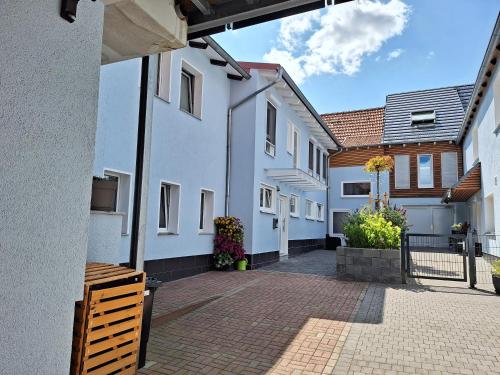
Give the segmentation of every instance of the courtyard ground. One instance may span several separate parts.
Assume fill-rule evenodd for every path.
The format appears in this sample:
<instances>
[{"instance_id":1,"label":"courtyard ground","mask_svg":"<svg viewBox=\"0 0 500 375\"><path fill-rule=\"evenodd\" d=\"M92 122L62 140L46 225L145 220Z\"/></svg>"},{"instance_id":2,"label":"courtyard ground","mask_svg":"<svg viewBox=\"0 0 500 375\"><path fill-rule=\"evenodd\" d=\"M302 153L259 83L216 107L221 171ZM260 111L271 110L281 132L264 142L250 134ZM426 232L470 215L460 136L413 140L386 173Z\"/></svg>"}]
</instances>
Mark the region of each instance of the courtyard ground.
<instances>
[{"instance_id":1,"label":"courtyard ground","mask_svg":"<svg viewBox=\"0 0 500 375\"><path fill-rule=\"evenodd\" d=\"M257 271L237 272L212 272L165 284L156 294L153 323L148 350L148 364L138 373L151 375L168 374L386 374L500 374L500 298L492 293L468 290L463 283L452 283L411 281L407 286L374 284L338 281L325 270L325 264L334 264L335 252L317 251ZM314 273L314 258L319 269Z\"/></svg>"}]
</instances>

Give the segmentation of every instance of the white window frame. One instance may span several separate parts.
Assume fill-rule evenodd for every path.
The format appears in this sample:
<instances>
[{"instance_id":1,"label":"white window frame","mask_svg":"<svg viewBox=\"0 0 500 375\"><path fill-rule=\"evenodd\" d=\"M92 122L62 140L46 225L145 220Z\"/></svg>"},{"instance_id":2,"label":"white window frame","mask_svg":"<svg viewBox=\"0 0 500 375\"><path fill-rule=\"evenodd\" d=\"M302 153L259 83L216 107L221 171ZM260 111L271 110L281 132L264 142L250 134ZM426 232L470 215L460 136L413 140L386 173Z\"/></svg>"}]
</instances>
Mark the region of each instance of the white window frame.
<instances>
[{"instance_id":1,"label":"white window frame","mask_svg":"<svg viewBox=\"0 0 500 375\"><path fill-rule=\"evenodd\" d=\"M170 104L171 100L171 79L172 63L171 65L172 57L172 53L173 52L169 51L158 54L157 77L157 86L155 92L155 96L164 101Z\"/></svg>"},{"instance_id":2,"label":"white window frame","mask_svg":"<svg viewBox=\"0 0 500 375\"><path fill-rule=\"evenodd\" d=\"M472 146L473 156L473 160L475 163L478 159L479 161L479 142L478 127L477 125L473 127L471 132L472 134Z\"/></svg>"},{"instance_id":3,"label":"white window frame","mask_svg":"<svg viewBox=\"0 0 500 375\"><path fill-rule=\"evenodd\" d=\"M179 102L178 104L180 111L194 117L199 120L203 119L202 118L203 110L203 104L204 77L203 73L185 59L181 59L180 69L179 76ZM193 98L192 108L192 112L188 112L181 108L181 104L182 76L184 70L191 75L194 79L192 96Z\"/></svg>"},{"instance_id":4,"label":"white window frame","mask_svg":"<svg viewBox=\"0 0 500 375\"><path fill-rule=\"evenodd\" d=\"M293 211L290 209L289 208L290 215L291 217L298 218L300 217L300 198L298 195L294 194L290 194L289 203L289 207L292 200L293 198L295 201L295 211Z\"/></svg>"},{"instance_id":5,"label":"white window frame","mask_svg":"<svg viewBox=\"0 0 500 375\"><path fill-rule=\"evenodd\" d=\"M276 187L267 184L261 183L259 189L259 207L261 212L264 213L271 214L275 214L276 212L276 197L277 191ZM271 190L271 207L266 207L261 205L260 202L260 196L262 189L267 189ZM265 194L264 196L263 203L265 203Z\"/></svg>"},{"instance_id":6,"label":"white window frame","mask_svg":"<svg viewBox=\"0 0 500 375\"><path fill-rule=\"evenodd\" d=\"M287 153L291 155L293 155L293 141L295 125L290 121L288 121L287 124Z\"/></svg>"},{"instance_id":7,"label":"white window frame","mask_svg":"<svg viewBox=\"0 0 500 375\"><path fill-rule=\"evenodd\" d=\"M340 232L333 232L333 219L334 213L351 213L352 211L351 209L337 208L332 208L334 209L330 209L329 218L329 226L328 231L330 236L333 236L338 235L336 236L342 235L343 237L344 233Z\"/></svg>"},{"instance_id":8,"label":"white window frame","mask_svg":"<svg viewBox=\"0 0 500 375\"><path fill-rule=\"evenodd\" d=\"M429 189L434 188L434 167L433 154L426 153L424 154L418 154L417 157L417 185L419 189ZM420 157L423 156L430 156L431 166L430 165L431 179L431 183L427 185L428 184L421 184L420 177Z\"/></svg>"},{"instance_id":9,"label":"white window frame","mask_svg":"<svg viewBox=\"0 0 500 375\"><path fill-rule=\"evenodd\" d=\"M369 194L365 195L345 195L344 192L344 184L346 184L351 183L349 184L356 183L369 183L370 185L370 194L372 191L372 184L371 180L348 180L346 181L341 181L341 197L344 198L365 198L369 197Z\"/></svg>"},{"instance_id":10,"label":"white window frame","mask_svg":"<svg viewBox=\"0 0 500 375\"><path fill-rule=\"evenodd\" d=\"M308 220L316 220L316 202L312 201L314 200L306 199L305 202L305 218ZM308 203L312 204L311 205L311 212L308 216L307 209Z\"/></svg>"},{"instance_id":11,"label":"white window frame","mask_svg":"<svg viewBox=\"0 0 500 375\"><path fill-rule=\"evenodd\" d=\"M122 236L128 236L130 233L130 216L132 204L131 200L132 198L132 174L121 170L109 168L103 168L103 175L106 175L118 178L116 198L116 208L115 212L122 215L122 228L121 232ZM125 182L124 177L128 177L128 195L125 196L124 200L126 201L122 202L124 186L122 185L127 182ZM127 206L125 207L120 203L123 203Z\"/></svg>"},{"instance_id":12,"label":"white window frame","mask_svg":"<svg viewBox=\"0 0 500 375\"><path fill-rule=\"evenodd\" d=\"M495 204L494 195L495 194L491 193L486 196L485 197L484 202L484 206L485 216L484 214L485 222L485 233L492 234L496 233L495 232Z\"/></svg>"},{"instance_id":13,"label":"white window frame","mask_svg":"<svg viewBox=\"0 0 500 375\"><path fill-rule=\"evenodd\" d=\"M181 194L182 190L181 188L181 184L171 181L161 180L159 185L160 189L159 188L160 199L158 205L158 212L157 219L158 217L158 222L157 226L159 235L175 235L179 234L180 221L181 201ZM174 209L171 218L175 219L171 227L167 223L165 228L160 228L159 217L160 219L160 211L162 188L165 185L176 186L178 190L177 195L177 202L174 202ZM166 207L165 210L166 213Z\"/></svg>"},{"instance_id":14,"label":"white window frame","mask_svg":"<svg viewBox=\"0 0 500 375\"><path fill-rule=\"evenodd\" d=\"M411 172L410 170L411 166L410 159L411 161L411 156L407 154L397 154L395 155L394 156L394 188L397 190L406 190L411 188ZM407 159L408 165L407 163L408 177L408 184L403 186L397 185L397 159L402 158L403 158Z\"/></svg>"},{"instance_id":15,"label":"white window frame","mask_svg":"<svg viewBox=\"0 0 500 375\"><path fill-rule=\"evenodd\" d=\"M307 153L308 157L307 158L308 162L307 167L308 165L308 175L309 173L312 177L314 175L315 163L315 143L313 139L309 137L307 149ZM311 161L310 148L312 144L312 170L311 167Z\"/></svg>"},{"instance_id":16,"label":"white window frame","mask_svg":"<svg viewBox=\"0 0 500 375\"><path fill-rule=\"evenodd\" d=\"M276 105L272 101L268 99L266 102L266 107L265 114L266 112L265 120L266 128L265 126L266 132L265 146L264 150L266 154L274 158L276 155L277 132L277 124L278 110ZM270 141L267 138L267 126L268 122L267 111L268 105L270 105L275 109L274 134L274 144Z\"/></svg>"},{"instance_id":17,"label":"white window frame","mask_svg":"<svg viewBox=\"0 0 500 375\"><path fill-rule=\"evenodd\" d=\"M317 221L324 222L325 218L325 205L321 203L317 202L316 203L316 217Z\"/></svg>"},{"instance_id":18,"label":"white window frame","mask_svg":"<svg viewBox=\"0 0 500 375\"><path fill-rule=\"evenodd\" d=\"M198 224L198 234L214 234L215 232L214 217L215 219L215 191L211 189L201 188L198 201L200 205L199 207ZM203 217L202 219L201 204L201 198L203 194L204 200L203 204L204 208L203 213ZM207 193L211 195L211 201L209 203L210 198L207 198ZM203 228L200 228L201 221L203 221ZM207 204L211 203L211 207Z\"/></svg>"},{"instance_id":19,"label":"white window frame","mask_svg":"<svg viewBox=\"0 0 500 375\"><path fill-rule=\"evenodd\" d=\"M329 154L328 153L323 151L321 157L321 164L322 162L321 169L321 180L326 183L326 179L328 174L328 167L329 169L328 162L328 158Z\"/></svg>"}]
</instances>

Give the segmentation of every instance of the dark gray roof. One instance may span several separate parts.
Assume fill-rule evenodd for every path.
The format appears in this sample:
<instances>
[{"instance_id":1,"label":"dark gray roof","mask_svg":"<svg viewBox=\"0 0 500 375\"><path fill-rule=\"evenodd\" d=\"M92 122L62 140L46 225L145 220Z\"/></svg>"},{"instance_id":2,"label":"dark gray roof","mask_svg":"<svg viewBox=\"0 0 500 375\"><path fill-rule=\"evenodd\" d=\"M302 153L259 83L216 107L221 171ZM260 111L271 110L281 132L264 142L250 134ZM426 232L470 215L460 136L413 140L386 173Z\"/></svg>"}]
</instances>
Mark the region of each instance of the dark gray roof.
<instances>
[{"instance_id":1,"label":"dark gray roof","mask_svg":"<svg viewBox=\"0 0 500 375\"><path fill-rule=\"evenodd\" d=\"M386 99L386 105L384 123L383 143L406 143L432 141L455 140L459 132L473 87L473 85L456 86L388 95ZM436 114L436 118L434 126L424 126L418 127L411 124L411 113L415 111L421 111L424 110L434 110Z\"/></svg>"}]
</instances>

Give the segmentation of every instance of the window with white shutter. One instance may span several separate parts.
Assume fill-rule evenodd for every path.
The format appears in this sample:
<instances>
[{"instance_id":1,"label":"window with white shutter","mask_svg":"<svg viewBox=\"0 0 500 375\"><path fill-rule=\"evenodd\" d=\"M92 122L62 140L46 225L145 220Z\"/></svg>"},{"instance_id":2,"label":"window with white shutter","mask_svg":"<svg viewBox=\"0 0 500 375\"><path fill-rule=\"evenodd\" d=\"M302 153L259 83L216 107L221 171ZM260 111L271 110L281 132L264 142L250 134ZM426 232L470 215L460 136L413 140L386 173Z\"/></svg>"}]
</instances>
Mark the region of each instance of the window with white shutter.
<instances>
[{"instance_id":1,"label":"window with white shutter","mask_svg":"<svg viewBox=\"0 0 500 375\"><path fill-rule=\"evenodd\" d=\"M170 88L171 66L171 52L166 52L158 55L158 71L157 80L156 95L165 101L170 102Z\"/></svg>"},{"instance_id":2,"label":"window with white shutter","mask_svg":"<svg viewBox=\"0 0 500 375\"><path fill-rule=\"evenodd\" d=\"M442 152L441 155L441 164L442 188L448 188L454 185L458 180L458 169L457 152Z\"/></svg>"},{"instance_id":3,"label":"window with white shutter","mask_svg":"<svg viewBox=\"0 0 500 375\"><path fill-rule=\"evenodd\" d=\"M409 155L395 155L394 159L395 161L394 173L395 177L395 189L410 189L410 170L409 161L410 163Z\"/></svg>"},{"instance_id":4,"label":"window with white shutter","mask_svg":"<svg viewBox=\"0 0 500 375\"><path fill-rule=\"evenodd\" d=\"M287 127L287 151L289 154L293 154L293 138L294 126L292 123L288 122Z\"/></svg>"}]
</instances>

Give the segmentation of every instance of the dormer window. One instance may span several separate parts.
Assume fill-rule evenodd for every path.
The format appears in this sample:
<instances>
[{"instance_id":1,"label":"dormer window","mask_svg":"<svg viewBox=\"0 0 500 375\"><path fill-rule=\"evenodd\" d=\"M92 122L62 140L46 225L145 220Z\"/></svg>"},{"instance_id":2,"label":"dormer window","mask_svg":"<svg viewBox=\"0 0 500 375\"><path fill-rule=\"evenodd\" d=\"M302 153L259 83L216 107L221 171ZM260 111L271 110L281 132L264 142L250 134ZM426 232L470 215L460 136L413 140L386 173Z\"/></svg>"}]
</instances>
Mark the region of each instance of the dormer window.
<instances>
[{"instance_id":1,"label":"dormer window","mask_svg":"<svg viewBox=\"0 0 500 375\"><path fill-rule=\"evenodd\" d=\"M418 126L433 125L435 124L435 119L436 115L434 110L426 110L424 111L417 111L411 112L411 119L412 125Z\"/></svg>"}]
</instances>

